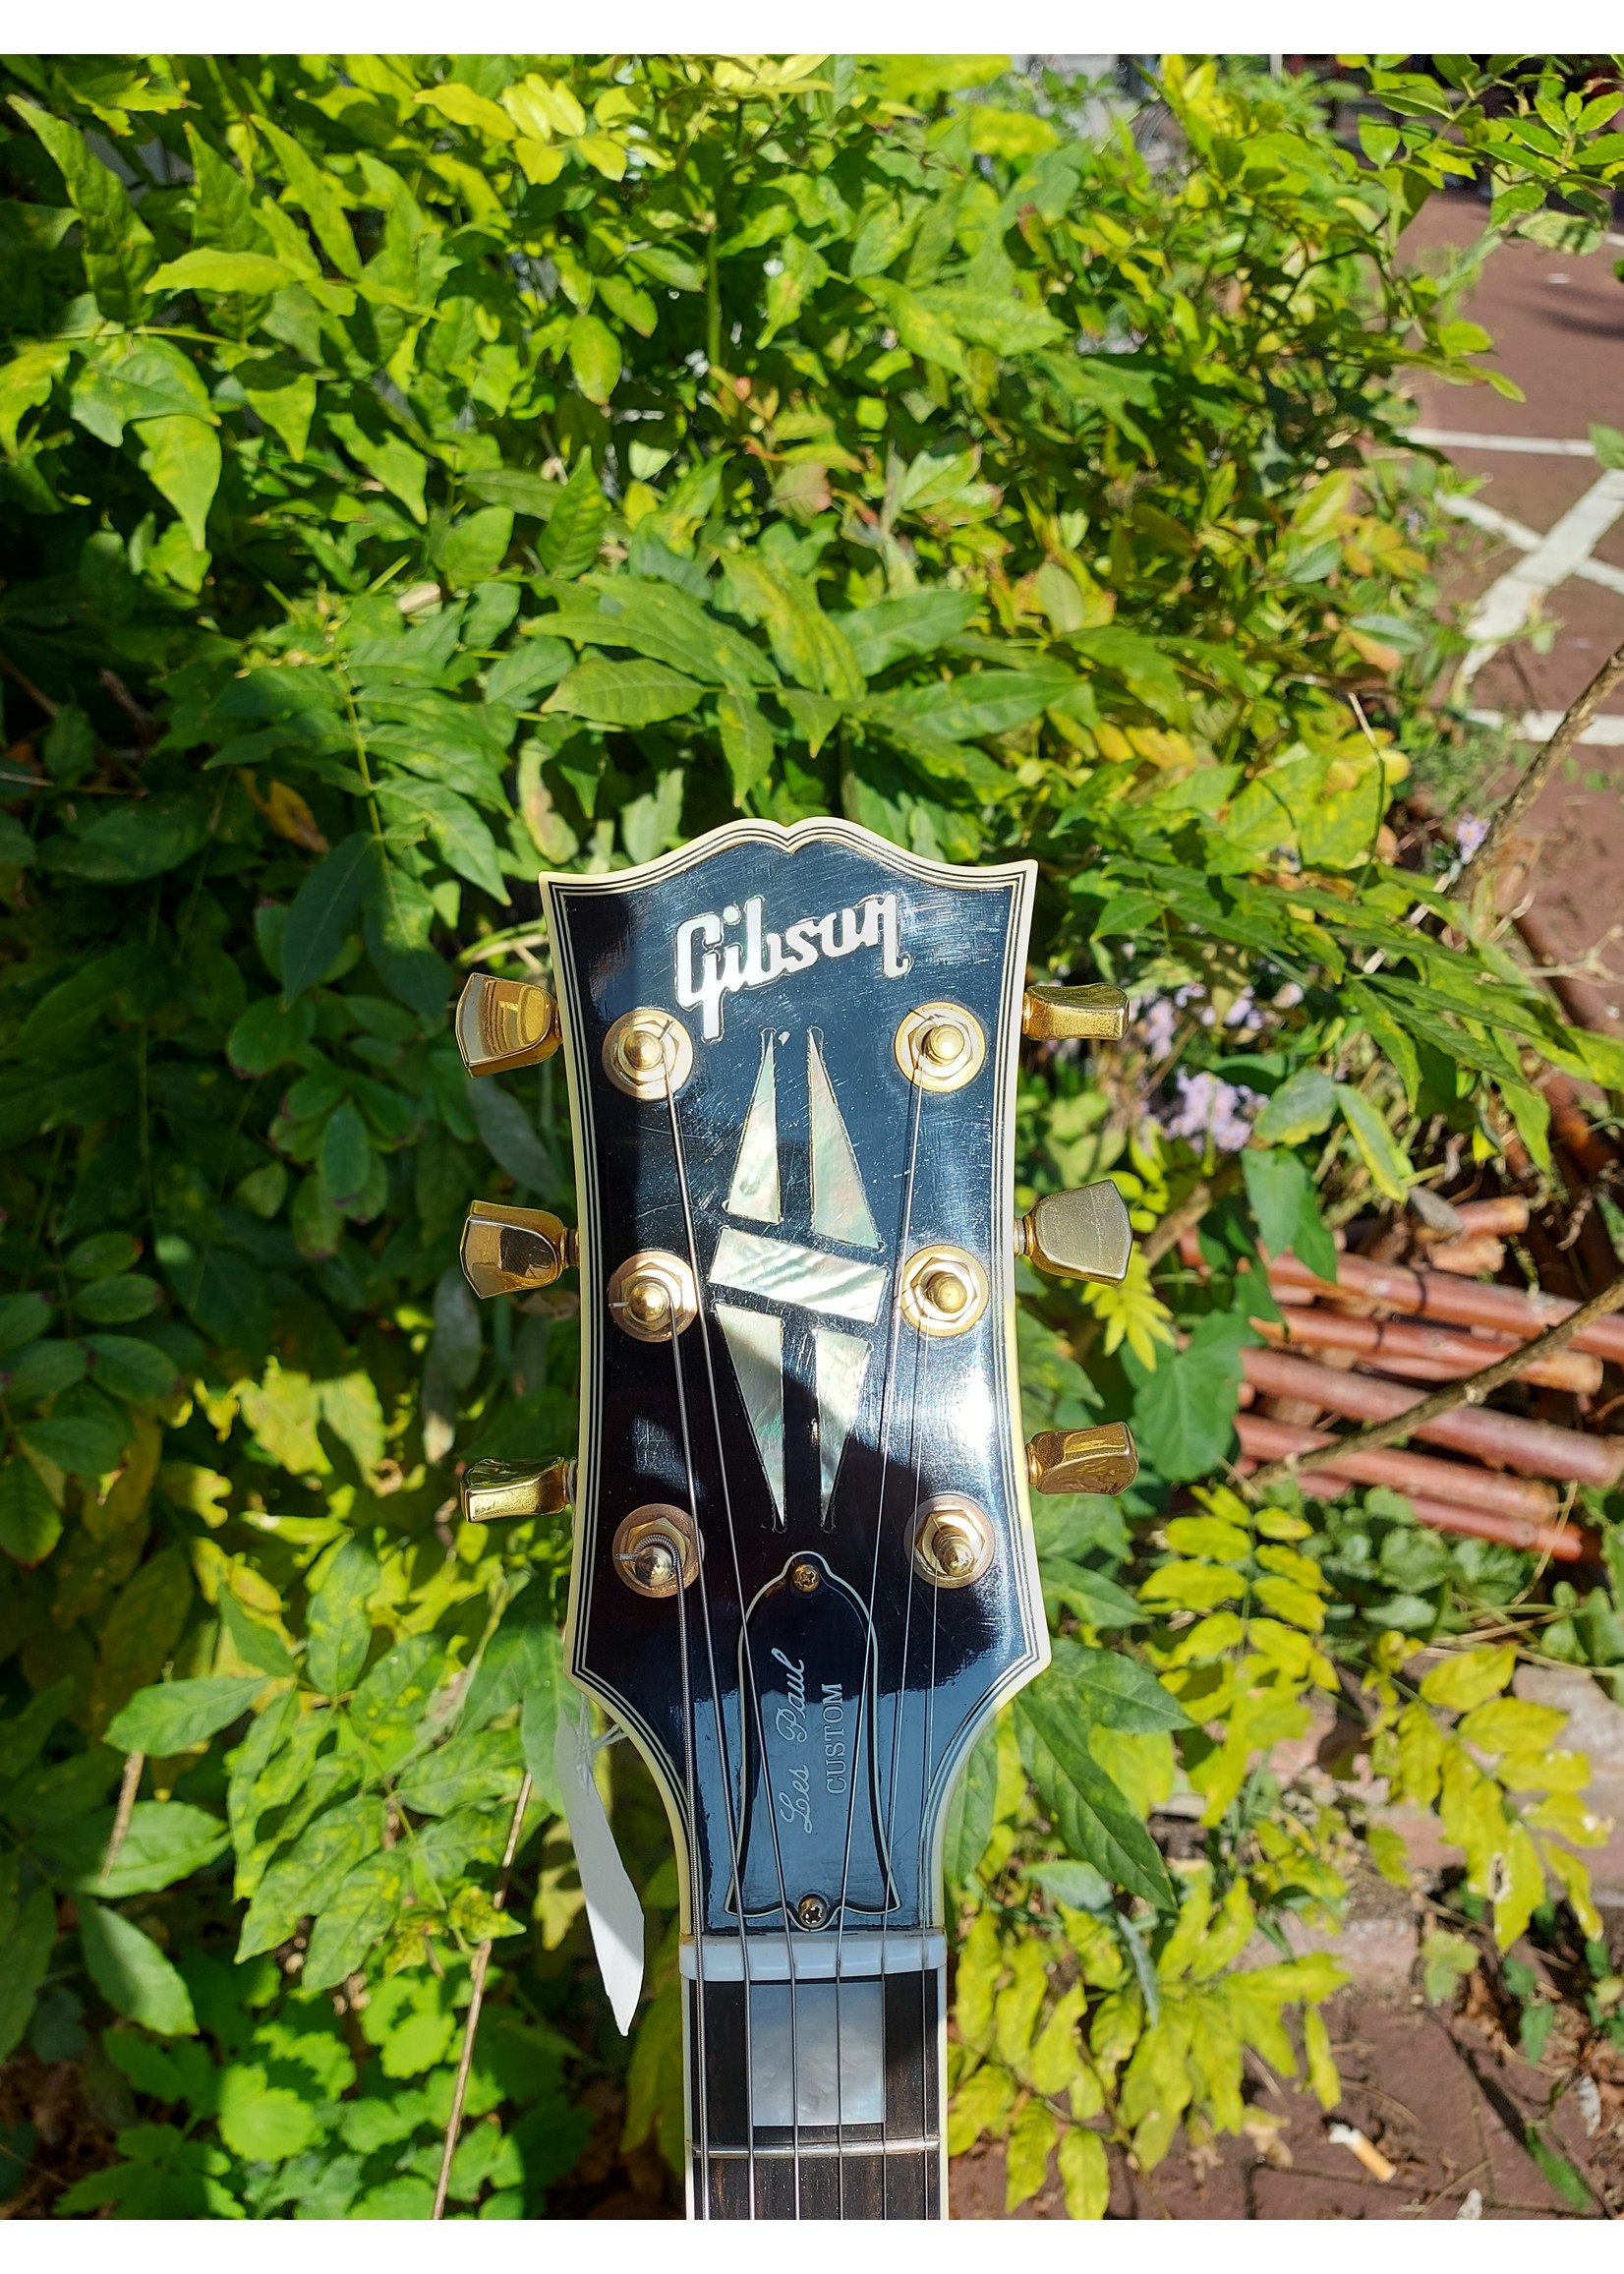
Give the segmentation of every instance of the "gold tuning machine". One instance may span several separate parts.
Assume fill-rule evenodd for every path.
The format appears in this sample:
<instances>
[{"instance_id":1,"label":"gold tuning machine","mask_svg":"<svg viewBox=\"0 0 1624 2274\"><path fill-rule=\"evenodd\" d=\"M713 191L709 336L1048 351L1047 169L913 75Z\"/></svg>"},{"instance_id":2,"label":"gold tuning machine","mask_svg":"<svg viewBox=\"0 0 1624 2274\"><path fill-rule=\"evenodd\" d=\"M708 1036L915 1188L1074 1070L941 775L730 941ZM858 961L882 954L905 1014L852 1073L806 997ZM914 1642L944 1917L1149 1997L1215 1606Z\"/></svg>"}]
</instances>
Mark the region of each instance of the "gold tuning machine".
<instances>
[{"instance_id":1,"label":"gold tuning machine","mask_svg":"<svg viewBox=\"0 0 1624 2274\"><path fill-rule=\"evenodd\" d=\"M1116 1186L1107 1180L1066 1193L1044 1195L1015 1226L1015 1250L1043 1271L1098 1283L1120 1285L1127 1276L1131 1253L1131 1233L1127 1207Z\"/></svg>"},{"instance_id":2,"label":"gold tuning machine","mask_svg":"<svg viewBox=\"0 0 1624 2274\"><path fill-rule=\"evenodd\" d=\"M525 1519L559 1514L572 1505L576 1489L576 1464L558 1459L543 1466L496 1460L484 1460L471 1464L460 1481L461 1511L465 1521L481 1523L509 1518Z\"/></svg>"},{"instance_id":3,"label":"gold tuning machine","mask_svg":"<svg viewBox=\"0 0 1624 2274\"><path fill-rule=\"evenodd\" d=\"M1113 1495L1129 1488L1137 1474L1137 1458L1131 1433L1125 1424L1116 1423L1070 1429L1041 1430L1027 1445L1028 1480L1033 1489L1046 1494L1084 1493Z\"/></svg>"},{"instance_id":4,"label":"gold tuning machine","mask_svg":"<svg viewBox=\"0 0 1624 2274\"><path fill-rule=\"evenodd\" d=\"M577 1235L548 1211L479 1202L470 1207L463 1234L460 1258L464 1274L474 1293L482 1299L548 1287L578 1259Z\"/></svg>"},{"instance_id":5,"label":"gold tuning machine","mask_svg":"<svg viewBox=\"0 0 1624 2274\"><path fill-rule=\"evenodd\" d=\"M1120 1040L1127 1031L1129 1001L1122 990L1108 985L1068 986L1041 984L1025 989L1022 1012L1022 1033L1029 1040Z\"/></svg>"},{"instance_id":6,"label":"gold tuning machine","mask_svg":"<svg viewBox=\"0 0 1624 2274\"><path fill-rule=\"evenodd\" d=\"M459 1050L470 1076L483 1076L538 1064L559 1049L560 1035L555 1002L547 987L476 973L469 977L457 1004L454 1026Z\"/></svg>"}]
</instances>

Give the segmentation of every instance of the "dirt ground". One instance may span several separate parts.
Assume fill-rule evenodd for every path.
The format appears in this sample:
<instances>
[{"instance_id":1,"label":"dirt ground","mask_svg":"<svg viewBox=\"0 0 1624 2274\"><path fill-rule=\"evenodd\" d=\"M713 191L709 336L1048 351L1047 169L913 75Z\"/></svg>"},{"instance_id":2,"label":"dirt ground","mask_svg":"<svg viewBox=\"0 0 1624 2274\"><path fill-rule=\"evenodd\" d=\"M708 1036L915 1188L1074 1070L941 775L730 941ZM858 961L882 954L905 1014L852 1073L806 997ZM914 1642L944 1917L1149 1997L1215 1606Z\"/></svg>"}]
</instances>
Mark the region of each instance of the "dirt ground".
<instances>
[{"instance_id":1,"label":"dirt ground","mask_svg":"<svg viewBox=\"0 0 1624 2274\"><path fill-rule=\"evenodd\" d=\"M1382 1998L1351 1988L1325 2010L1345 2096L1328 2118L1309 2092L1269 2081L1254 2097L1259 2120L1246 2133L1191 2152L1181 2135L1168 2159L1152 2174L1136 2175L1114 2149L1109 2219L1251 2220L1376 2219L1604 2219L1624 2212L1624 2062L1599 2093L1600 2113L1593 2134L1580 2100L1570 2092L1545 2114L1554 2078L1507 2050L1497 2030L1427 2008L1415 1992ZM1005 2213L1004 2148L984 2140L952 2167L952 2216L961 2219L1064 2219L1067 2213L1057 2178L1013 2215ZM1539 2119L1546 2142L1579 2173L1592 2199L1583 2210L1559 2193L1523 2143L1529 2117ZM1385 2183L1364 2169L1354 2150L1328 2137L1332 2125L1355 2127L1394 2169Z\"/></svg>"}]
</instances>

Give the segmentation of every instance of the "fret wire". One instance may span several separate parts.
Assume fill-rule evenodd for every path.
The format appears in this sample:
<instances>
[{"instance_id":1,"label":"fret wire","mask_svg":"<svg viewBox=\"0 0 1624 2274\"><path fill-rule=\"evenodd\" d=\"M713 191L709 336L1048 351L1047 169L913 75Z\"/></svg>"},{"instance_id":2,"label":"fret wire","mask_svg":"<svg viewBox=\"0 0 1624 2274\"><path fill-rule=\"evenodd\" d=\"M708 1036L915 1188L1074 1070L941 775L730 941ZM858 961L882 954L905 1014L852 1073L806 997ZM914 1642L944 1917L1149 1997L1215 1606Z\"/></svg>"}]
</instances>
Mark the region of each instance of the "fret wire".
<instances>
[{"instance_id":1,"label":"fret wire","mask_svg":"<svg viewBox=\"0 0 1624 2274\"><path fill-rule=\"evenodd\" d=\"M792 2144L769 2145L756 2144L752 2150L744 2147L712 2146L705 2152L708 2163L745 2161L752 2153L757 2161L781 2161L841 2158L847 2160L865 2156L889 2157L905 2154L935 2153L941 2146L940 2135L930 2137L878 2139L871 2142L810 2143L803 2139L797 2149Z\"/></svg>"}]
</instances>

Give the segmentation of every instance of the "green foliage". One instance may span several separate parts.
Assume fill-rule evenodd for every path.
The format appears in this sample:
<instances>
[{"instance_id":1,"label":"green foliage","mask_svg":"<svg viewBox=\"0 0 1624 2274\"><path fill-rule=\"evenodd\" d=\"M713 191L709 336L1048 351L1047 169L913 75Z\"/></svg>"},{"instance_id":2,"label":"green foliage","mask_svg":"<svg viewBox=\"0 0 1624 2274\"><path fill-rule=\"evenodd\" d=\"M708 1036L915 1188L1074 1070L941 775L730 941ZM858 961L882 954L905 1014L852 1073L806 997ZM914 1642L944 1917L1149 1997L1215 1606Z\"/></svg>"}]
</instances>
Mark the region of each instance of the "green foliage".
<instances>
[{"instance_id":1,"label":"green foliage","mask_svg":"<svg viewBox=\"0 0 1624 2274\"><path fill-rule=\"evenodd\" d=\"M1032 1065L1021 1087L1020 1198L1109 1175L1144 1233L1206 1183L1201 1284L1172 1255L1113 1290L1021 1280L1028 1421L1133 1420L1145 1471L1124 1503L1049 1502L1037 1518L1056 1664L976 1748L949 1829L949 1873L979 1912L961 1967L957 2140L1006 2133L1014 2200L1056 2160L1073 2216L1104 2209L1103 2125L1149 2165L1186 2121L1235 2128L1243 2043L1289 2070L1288 2008L1322 2094L1324 1960L1230 1968L1288 1913L1334 1919L1350 1824L1284 1803L1266 1763L1342 1666L1376 1675L1380 1747L1458 1833L1508 1929L1553 1874L1585 1918L1583 1778L1494 1684L1471 1701L1402 1687L1404 1653L1517 1596L1527 1559L1421 1533L1390 1495L1308 1520L1217 1490L1156 1531L1169 1490L1225 1461L1263 1246L1334 1269L1326 1210L1407 1191L1427 1120L1485 1159L1511 1131L1545 1159L1537 1063L1624 1088L1618 1045L1568 1028L1474 913L1389 859L1381 819L1454 637L1435 610L1436 468L1394 455L1410 371L1496 382L1450 293L1394 250L1425 190L1476 161L1496 169L1495 228L1587 216L1624 158L1534 67L1504 66L1504 101L1465 59L1431 83L1371 67L1396 118L1363 164L1331 143L1299 93L1168 58L1162 89L1183 149L1153 173L1125 136L1087 145L991 80L993 59L8 58L0 158L1 741L0 1252L0 1795L1 2053L44 2026L47 1970L89 2018L144 2106L64 2208L131 2216L427 2216L474 1951L503 1928L451 2198L487 2217L538 2211L584 2143L564 2070L606 2065L551 1771L565 1535L546 1522L492 1536L454 1522L456 1464L569 1447L578 1358L567 1305L473 1307L455 1266L458 1228L475 1194L571 1208L567 1124L553 1069L469 1085L447 1025L458 971L533 969L535 870L639 862L740 811L784 821L836 809L925 855L1040 863L1039 964L1129 985L1140 1017L1120 1053ZM667 1947L626 2072L625 2144L679 2152L679 2010ZM1180 1783L1203 1814L1207 1862L1170 1874L1145 1822ZM1602 1590L1549 1639L1600 1662L1613 1612ZM531 1913L493 1908L495 1874L528 1768L517 1862Z\"/></svg>"}]
</instances>

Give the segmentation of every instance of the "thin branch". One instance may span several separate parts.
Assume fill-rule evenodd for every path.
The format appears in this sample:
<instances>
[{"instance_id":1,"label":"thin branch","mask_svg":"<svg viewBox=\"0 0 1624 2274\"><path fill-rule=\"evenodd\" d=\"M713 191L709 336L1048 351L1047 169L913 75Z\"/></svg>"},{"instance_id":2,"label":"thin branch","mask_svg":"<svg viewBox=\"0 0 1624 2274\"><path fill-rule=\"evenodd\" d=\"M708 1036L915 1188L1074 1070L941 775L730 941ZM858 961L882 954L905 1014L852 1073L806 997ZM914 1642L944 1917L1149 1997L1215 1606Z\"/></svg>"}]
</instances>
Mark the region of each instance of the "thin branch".
<instances>
[{"instance_id":1,"label":"thin branch","mask_svg":"<svg viewBox=\"0 0 1624 2274\"><path fill-rule=\"evenodd\" d=\"M1213 1196L1211 1186L1203 1180L1193 1187L1184 1200L1158 1223L1141 1244L1147 1265L1152 1266L1174 1248L1186 1233L1201 1221L1211 1204Z\"/></svg>"},{"instance_id":2,"label":"thin branch","mask_svg":"<svg viewBox=\"0 0 1624 2274\"><path fill-rule=\"evenodd\" d=\"M1596 1320L1624 1308L1624 1273L1551 1328L1470 1376L1438 1390L1395 1418L1331 1439L1327 1444L1262 1467L1247 1481L1255 1487L1289 1479L1307 1469L1341 1464L1348 1456L1404 1442L1421 1425L1468 1405L1477 1405L1497 1388L1521 1375L1531 1363L1556 1353Z\"/></svg>"},{"instance_id":3,"label":"thin branch","mask_svg":"<svg viewBox=\"0 0 1624 2274\"><path fill-rule=\"evenodd\" d=\"M129 1829L146 1757L144 1752L134 1752L127 1756L115 1815L99 1876L103 1884L109 1878Z\"/></svg>"},{"instance_id":4,"label":"thin branch","mask_svg":"<svg viewBox=\"0 0 1624 2274\"><path fill-rule=\"evenodd\" d=\"M489 1938L478 1946L471 1968L471 1996L432 2216L435 2222L443 2218L453 2158L459 2137L467 2085L493 1944ZM504 1908L524 1817L534 1785L527 1770L518 1792L493 1903L497 1910Z\"/></svg>"},{"instance_id":5,"label":"thin branch","mask_svg":"<svg viewBox=\"0 0 1624 2274\"><path fill-rule=\"evenodd\" d=\"M1598 706L1624 679L1624 648L1622 644L1602 665L1585 690L1576 698L1546 744L1529 766L1517 787L1496 812L1478 850L1464 868L1453 889L1458 897L1467 898L1475 881L1490 873L1502 852L1507 840L1539 794L1556 766L1569 754L1591 724Z\"/></svg>"}]
</instances>

